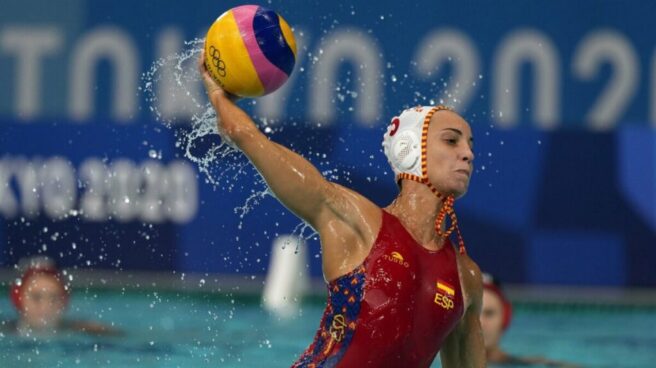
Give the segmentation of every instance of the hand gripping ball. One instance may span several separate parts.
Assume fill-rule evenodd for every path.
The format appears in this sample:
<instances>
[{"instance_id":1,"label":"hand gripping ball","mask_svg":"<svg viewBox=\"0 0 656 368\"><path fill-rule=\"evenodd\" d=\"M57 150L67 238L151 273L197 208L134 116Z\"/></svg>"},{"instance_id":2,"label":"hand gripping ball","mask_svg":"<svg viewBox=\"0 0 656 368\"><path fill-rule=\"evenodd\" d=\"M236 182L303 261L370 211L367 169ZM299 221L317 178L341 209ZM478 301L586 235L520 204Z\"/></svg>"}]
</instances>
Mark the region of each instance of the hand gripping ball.
<instances>
[{"instance_id":1,"label":"hand gripping ball","mask_svg":"<svg viewBox=\"0 0 656 368\"><path fill-rule=\"evenodd\" d=\"M296 58L296 44L292 30L284 19L274 11L257 5L244 5L230 9L217 18L208 31L205 42L206 67L213 79L229 93L243 97L257 97L271 93L283 85L293 71Z\"/></svg>"}]
</instances>

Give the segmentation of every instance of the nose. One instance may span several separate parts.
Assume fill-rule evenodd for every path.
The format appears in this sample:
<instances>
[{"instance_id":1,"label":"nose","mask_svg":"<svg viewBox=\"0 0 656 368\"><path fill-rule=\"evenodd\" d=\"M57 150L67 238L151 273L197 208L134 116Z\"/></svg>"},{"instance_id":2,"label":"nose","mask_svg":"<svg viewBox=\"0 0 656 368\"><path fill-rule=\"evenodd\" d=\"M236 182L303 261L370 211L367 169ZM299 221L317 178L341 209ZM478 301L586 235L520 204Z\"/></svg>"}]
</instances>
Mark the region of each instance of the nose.
<instances>
[{"instance_id":1,"label":"nose","mask_svg":"<svg viewBox=\"0 0 656 368\"><path fill-rule=\"evenodd\" d=\"M462 153L462 160L469 163L472 163L475 157L475 156L472 150L469 146L465 146Z\"/></svg>"}]
</instances>

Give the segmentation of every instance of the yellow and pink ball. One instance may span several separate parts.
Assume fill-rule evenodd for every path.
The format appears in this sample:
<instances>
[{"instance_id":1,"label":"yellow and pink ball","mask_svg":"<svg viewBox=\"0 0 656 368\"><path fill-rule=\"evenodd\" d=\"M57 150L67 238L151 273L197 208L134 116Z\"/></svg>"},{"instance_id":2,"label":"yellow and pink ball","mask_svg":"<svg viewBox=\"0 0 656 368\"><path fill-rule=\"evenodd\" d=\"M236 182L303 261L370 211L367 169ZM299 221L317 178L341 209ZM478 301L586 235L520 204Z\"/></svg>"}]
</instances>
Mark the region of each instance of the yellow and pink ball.
<instances>
[{"instance_id":1,"label":"yellow and pink ball","mask_svg":"<svg viewBox=\"0 0 656 368\"><path fill-rule=\"evenodd\" d=\"M282 86L292 73L296 58L296 44L292 30L285 20L277 13L267 8L255 5L244 5L230 9L217 18L208 31L205 43L206 66L211 76L229 93L243 97L256 97L268 94Z\"/></svg>"}]
</instances>

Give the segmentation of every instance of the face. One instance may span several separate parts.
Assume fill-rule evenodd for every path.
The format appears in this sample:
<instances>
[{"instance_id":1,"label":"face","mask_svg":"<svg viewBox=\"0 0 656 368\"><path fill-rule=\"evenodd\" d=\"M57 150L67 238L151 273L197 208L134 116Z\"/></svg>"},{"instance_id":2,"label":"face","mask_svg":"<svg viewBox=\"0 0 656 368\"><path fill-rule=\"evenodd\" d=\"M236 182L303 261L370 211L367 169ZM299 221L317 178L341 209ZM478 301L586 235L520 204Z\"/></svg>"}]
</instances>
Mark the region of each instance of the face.
<instances>
[{"instance_id":1,"label":"face","mask_svg":"<svg viewBox=\"0 0 656 368\"><path fill-rule=\"evenodd\" d=\"M433 116L429 126L427 148L428 177L433 186L441 193L452 194L458 199L466 193L473 170L473 140L470 126L464 119L455 113L448 111L438 111Z\"/></svg>"},{"instance_id":2,"label":"face","mask_svg":"<svg viewBox=\"0 0 656 368\"><path fill-rule=\"evenodd\" d=\"M65 295L60 284L54 276L45 274L38 274L29 278L26 282L26 286L23 290L23 308L21 315L22 321L28 325L31 329L38 329L55 328L60 321L65 307Z\"/></svg>"},{"instance_id":3,"label":"face","mask_svg":"<svg viewBox=\"0 0 656 368\"><path fill-rule=\"evenodd\" d=\"M498 345L503 333L503 305L501 299L493 292L485 289L483 295L483 305L480 317L480 321L486 348L494 347Z\"/></svg>"}]
</instances>

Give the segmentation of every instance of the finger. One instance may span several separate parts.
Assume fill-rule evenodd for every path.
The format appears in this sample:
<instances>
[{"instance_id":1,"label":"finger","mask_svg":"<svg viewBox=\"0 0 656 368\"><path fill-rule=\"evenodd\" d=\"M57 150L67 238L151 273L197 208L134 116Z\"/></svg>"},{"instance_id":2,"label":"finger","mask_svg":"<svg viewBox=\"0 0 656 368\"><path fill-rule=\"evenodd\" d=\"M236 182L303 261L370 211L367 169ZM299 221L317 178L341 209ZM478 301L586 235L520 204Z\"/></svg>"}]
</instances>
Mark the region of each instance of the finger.
<instances>
[{"instance_id":1,"label":"finger","mask_svg":"<svg viewBox=\"0 0 656 368\"><path fill-rule=\"evenodd\" d=\"M202 49L199 57L198 60L198 69L201 74L201 75L206 71L205 62L205 51L203 50Z\"/></svg>"},{"instance_id":2,"label":"finger","mask_svg":"<svg viewBox=\"0 0 656 368\"><path fill-rule=\"evenodd\" d=\"M199 72L206 85L210 86L214 84L213 78L211 76L205 62L206 61L205 56L205 52L203 51L202 50L201 55L199 58L198 66Z\"/></svg>"}]
</instances>

